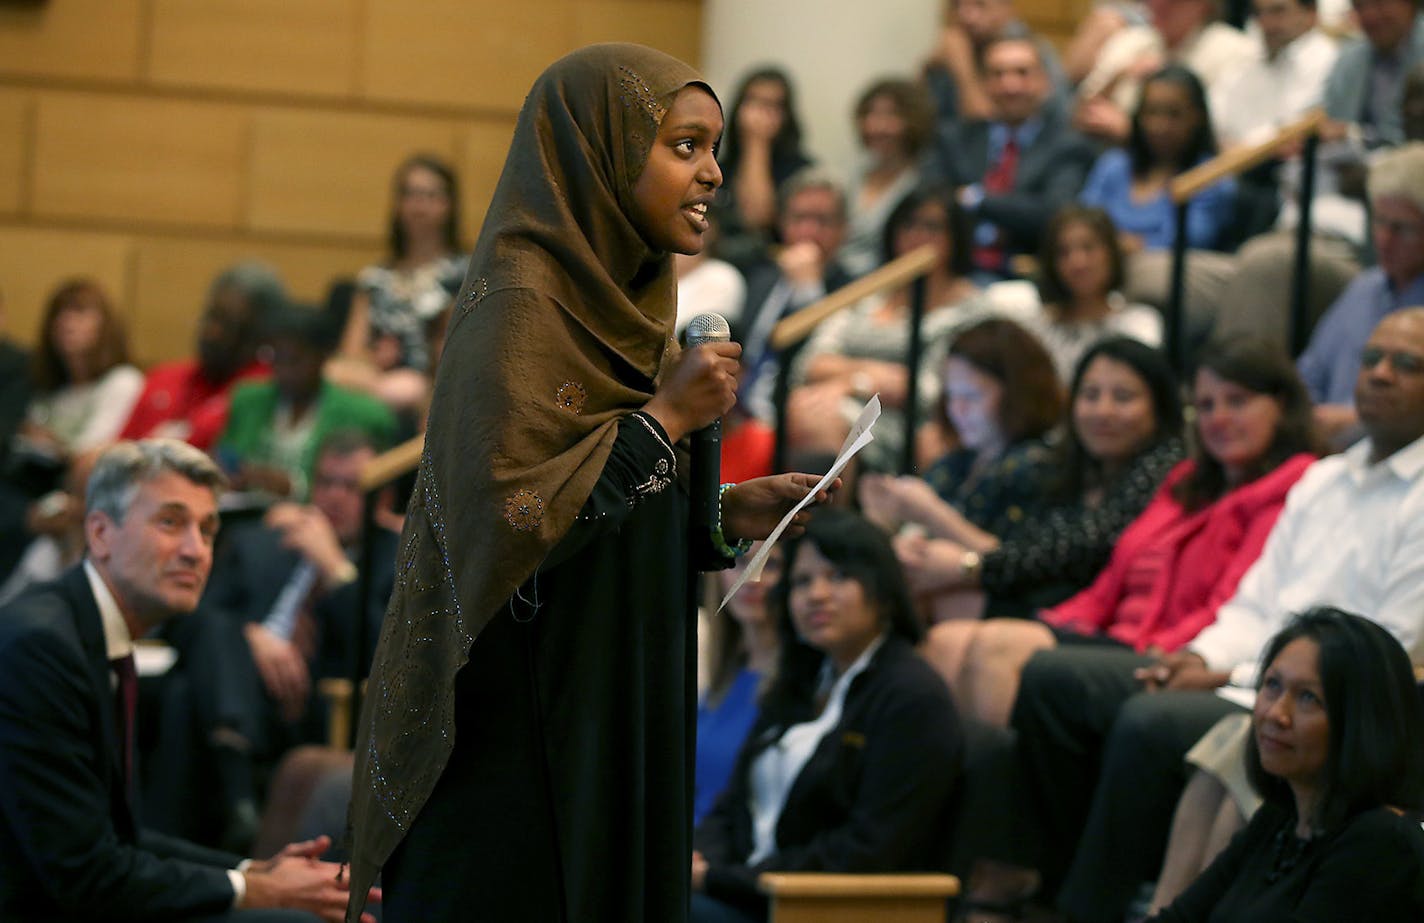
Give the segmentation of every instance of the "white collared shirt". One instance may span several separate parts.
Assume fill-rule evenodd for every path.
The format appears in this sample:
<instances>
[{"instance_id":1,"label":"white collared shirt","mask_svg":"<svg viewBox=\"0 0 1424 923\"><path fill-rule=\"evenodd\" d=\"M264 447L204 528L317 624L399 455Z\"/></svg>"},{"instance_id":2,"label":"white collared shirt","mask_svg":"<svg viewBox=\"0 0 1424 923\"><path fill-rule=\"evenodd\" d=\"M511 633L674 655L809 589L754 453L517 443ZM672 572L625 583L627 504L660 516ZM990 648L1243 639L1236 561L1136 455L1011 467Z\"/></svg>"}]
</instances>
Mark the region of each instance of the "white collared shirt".
<instances>
[{"instance_id":1,"label":"white collared shirt","mask_svg":"<svg viewBox=\"0 0 1424 923\"><path fill-rule=\"evenodd\" d=\"M1280 127L1299 117L1322 100L1324 85L1338 55L1338 46L1333 39L1316 29L1311 29L1281 49L1274 58L1267 58L1262 47L1260 56L1217 84L1212 91L1211 110L1219 140L1225 145L1250 144L1267 139Z\"/></svg>"},{"instance_id":2,"label":"white collared shirt","mask_svg":"<svg viewBox=\"0 0 1424 923\"><path fill-rule=\"evenodd\" d=\"M1330 605L1368 617L1389 631L1417 663L1424 662L1424 441L1423 437L1379 462L1369 465L1370 439L1361 440L1344 453L1323 459L1311 466L1293 488L1257 562L1246 572L1234 596L1218 609L1216 621L1201 632L1188 648L1203 657L1211 670L1232 671L1232 686L1254 688L1257 662L1267 642L1294 615L1316 605Z\"/></svg>"},{"instance_id":3,"label":"white collared shirt","mask_svg":"<svg viewBox=\"0 0 1424 923\"><path fill-rule=\"evenodd\" d=\"M751 786L749 809L753 820L753 850L746 863L754 865L773 853L776 847L776 828L790 791L801 772L824 738L839 724L847 691L854 678L864 671L885 640L884 633L876 638L848 669L835 680L821 714L814 720L789 727L780 738L755 759L750 768Z\"/></svg>"},{"instance_id":4,"label":"white collared shirt","mask_svg":"<svg viewBox=\"0 0 1424 923\"><path fill-rule=\"evenodd\" d=\"M134 650L133 640L117 601L103 578L90 560L86 557L83 563L83 568L100 614L105 642L106 657L110 662L132 654Z\"/></svg>"}]
</instances>

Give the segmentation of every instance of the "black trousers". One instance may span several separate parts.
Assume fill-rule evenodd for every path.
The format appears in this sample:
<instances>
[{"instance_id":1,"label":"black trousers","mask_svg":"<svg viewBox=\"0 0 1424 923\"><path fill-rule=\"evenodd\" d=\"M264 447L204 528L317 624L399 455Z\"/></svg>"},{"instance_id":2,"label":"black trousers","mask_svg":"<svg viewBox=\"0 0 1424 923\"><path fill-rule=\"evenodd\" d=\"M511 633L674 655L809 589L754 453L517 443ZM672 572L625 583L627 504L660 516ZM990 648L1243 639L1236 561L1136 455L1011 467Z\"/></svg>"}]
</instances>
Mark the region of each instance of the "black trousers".
<instances>
[{"instance_id":1,"label":"black trousers","mask_svg":"<svg viewBox=\"0 0 1424 923\"><path fill-rule=\"evenodd\" d=\"M1025 669L1012 720L1018 735L1025 794L1041 825L1044 848L1039 862L1047 889L1058 894L1058 906L1075 921L1119 921L1142 883L1158 877L1175 807L1188 776L1185 754L1220 718L1242 709L1210 692L1143 692L1132 671L1152 660L1125 649L1077 646L1044 651L1034 656Z\"/></svg>"}]
</instances>

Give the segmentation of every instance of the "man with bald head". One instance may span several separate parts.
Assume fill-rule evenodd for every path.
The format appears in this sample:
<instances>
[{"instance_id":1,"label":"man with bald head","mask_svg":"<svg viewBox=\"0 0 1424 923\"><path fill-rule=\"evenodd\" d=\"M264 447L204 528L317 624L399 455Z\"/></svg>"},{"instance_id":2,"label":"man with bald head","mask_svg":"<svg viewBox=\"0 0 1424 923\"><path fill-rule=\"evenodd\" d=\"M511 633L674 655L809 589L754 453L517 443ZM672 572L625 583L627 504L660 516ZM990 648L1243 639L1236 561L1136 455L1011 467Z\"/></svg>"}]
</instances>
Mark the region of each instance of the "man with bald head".
<instances>
[{"instance_id":1,"label":"man with bald head","mask_svg":"<svg viewBox=\"0 0 1424 923\"><path fill-rule=\"evenodd\" d=\"M1036 654L1026 667L1012 721L1019 734L1027 792L1040 799L1047 857L1071 858L1071 866L1045 869L1048 885L1060 882L1059 906L1074 920L1119 920L1141 882L1156 878L1175 806L1186 779L1185 753L1220 718L1250 707L1258 660L1266 643L1296 613L1325 604L1361 613L1388 629L1418 664L1424 663L1424 307L1409 307L1388 314L1376 325L1358 355L1354 400L1366 437L1345 452L1314 463L1290 492L1259 559L1245 575L1234 596L1217 610L1216 619L1182 650L1156 659L1104 646L1066 646Z\"/></svg>"}]
</instances>

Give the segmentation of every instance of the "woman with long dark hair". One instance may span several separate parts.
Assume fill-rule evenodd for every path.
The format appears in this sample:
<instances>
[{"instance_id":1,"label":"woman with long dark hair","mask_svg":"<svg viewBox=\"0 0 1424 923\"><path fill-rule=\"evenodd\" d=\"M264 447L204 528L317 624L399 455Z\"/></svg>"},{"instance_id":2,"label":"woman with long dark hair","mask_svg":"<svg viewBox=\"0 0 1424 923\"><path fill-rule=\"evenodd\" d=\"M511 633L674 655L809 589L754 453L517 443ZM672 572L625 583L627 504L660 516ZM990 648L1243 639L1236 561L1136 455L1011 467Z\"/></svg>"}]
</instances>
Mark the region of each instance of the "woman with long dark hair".
<instances>
[{"instance_id":1,"label":"woman with long dark hair","mask_svg":"<svg viewBox=\"0 0 1424 923\"><path fill-rule=\"evenodd\" d=\"M357 277L356 291L341 339L340 354L331 370L337 382L372 393L397 409L418 409L424 404L434 363L430 328L448 310L469 263L461 237L459 184L454 169L433 154L414 154L397 168L392 183L392 203L387 235L388 256L384 262L364 268Z\"/></svg>"},{"instance_id":2,"label":"woman with long dark hair","mask_svg":"<svg viewBox=\"0 0 1424 923\"><path fill-rule=\"evenodd\" d=\"M717 255L744 269L764 256L776 225L778 206L777 192L786 180L813 161L803 149L794 87L788 74L777 66L758 67L745 75L735 92L718 158L724 179L713 209L718 230Z\"/></svg>"},{"instance_id":3,"label":"woman with long dark hair","mask_svg":"<svg viewBox=\"0 0 1424 923\"><path fill-rule=\"evenodd\" d=\"M882 872L942 869L950 803L962 749L958 719L943 683L914 652L922 634L889 539L868 521L845 509L827 508L813 512L804 535L787 545L784 575L770 595L782 643L776 679L762 701L761 716L739 758L729 786L695 834L692 867L694 923L764 921L767 907L755 884L763 871Z\"/></svg>"},{"instance_id":4,"label":"woman with long dark hair","mask_svg":"<svg viewBox=\"0 0 1424 923\"><path fill-rule=\"evenodd\" d=\"M1424 920L1424 835L1420 823L1424 799L1424 716L1410 658L1392 635L1369 619L1322 606L1299 615L1269 643L1264 655L1245 753L1247 776L1264 801L1248 825L1184 893L1152 919L1155 923L1228 923L1285 919L1403 921Z\"/></svg>"}]
</instances>

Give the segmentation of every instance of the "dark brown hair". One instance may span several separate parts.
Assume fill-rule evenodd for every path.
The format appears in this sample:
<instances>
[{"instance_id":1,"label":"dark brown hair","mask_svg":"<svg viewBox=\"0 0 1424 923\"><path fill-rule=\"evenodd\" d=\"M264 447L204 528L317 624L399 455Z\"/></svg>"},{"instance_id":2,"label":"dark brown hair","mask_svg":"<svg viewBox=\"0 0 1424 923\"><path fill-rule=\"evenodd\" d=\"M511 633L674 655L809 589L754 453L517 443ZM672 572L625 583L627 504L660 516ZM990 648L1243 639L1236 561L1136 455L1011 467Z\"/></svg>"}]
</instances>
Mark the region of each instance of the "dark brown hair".
<instances>
[{"instance_id":1,"label":"dark brown hair","mask_svg":"<svg viewBox=\"0 0 1424 923\"><path fill-rule=\"evenodd\" d=\"M1106 247L1109 259L1108 292L1120 290L1124 284L1125 262L1116 226L1104 209L1072 203L1064 206L1054 213L1044 231L1039 257L1039 275L1036 281L1041 301L1046 305L1063 305L1071 301L1073 297L1063 280L1057 264L1057 251L1061 236L1070 226L1083 225Z\"/></svg>"},{"instance_id":2,"label":"dark brown hair","mask_svg":"<svg viewBox=\"0 0 1424 923\"><path fill-rule=\"evenodd\" d=\"M974 324L955 337L947 355L963 359L979 371L996 379L1002 386L998 423L1007 443L1012 444L1025 439L1043 436L1057 424L1063 413L1065 400L1060 382L1052 359L1036 337L1012 321L1000 318L989 318Z\"/></svg>"},{"instance_id":3,"label":"dark brown hair","mask_svg":"<svg viewBox=\"0 0 1424 923\"><path fill-rule=\"evenodd\" d=\"M74 383L54 341L53 330L55 320L61 311L72 306L86 306L98 310L102 318L98 339L88 359L91 380L128 361L128 345L124 326L114 309L111 301L96 281L86 278L76 278L62 283L49 299L41 322L38 339L39 345L34 354L32 372L35 387L41 392L49 392Z\"/></svg>"},{"instance_id":4,"label":"dark brown hair","mask_svg":"<svg viewBox=\"0 0 1424 923\"><path fill-rule=\"evenodd\" d=\"M437 175L444 185L449 207L442 234L445 247L451 254L461 252L460 197L457 177L453 169L439 157L426 153L417 153L406 159L397 169L394 176L392 191L392 204L388 232L388 247L393 260L403 259L407 254L409 244L400 220L400 201L407 177L414 169L424 169Z\"/></svg>"},{"instance_id":5,"label":"dark brown hair","mask_svg":"<svg viewBox=\"0 0 1424 923\"><path fill-rule=\"evenodd\" d=\"M1294 365L1280 347L1260 339L1242 338L1208 344L1198 358L1192 379L1202 370L1210 371L1222 379L1256 393L1274 398L1281 405L1282 413L1273 438L1264 455L1247 469L1243 483L1248 483L1272 471L1293 455L1304 452L1318 453L1320 448L1313 429L1312 405ZM1173 487L1173 495L1187 510L1198 510L1215 501L1230 489L1224 465L1203 450L1199 436L1192 440L1193 471Z\"/></svg>"},{"instance_id":6,"label":"dark brown hair","mask_svg":"<svg viewBox=\"0 0 1424 923\"><path fill-rule=\"evenodd\" d=\"M882 96L891 99L905 123L905 144L907 152L912 159L917 157L932 140L934 129L934 119L932 105L926 89L916 83L898 78L882 78L872 83L862 92L854 108L854 118L858 122L866 115L874 101Z\"/></svg>"}]
</instances>

